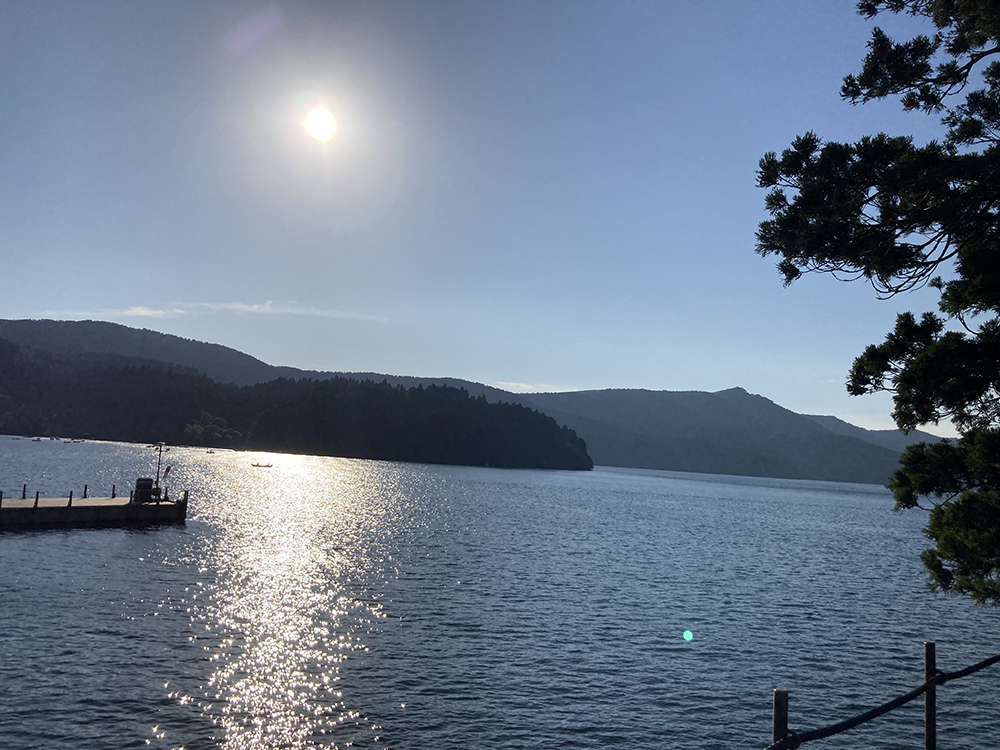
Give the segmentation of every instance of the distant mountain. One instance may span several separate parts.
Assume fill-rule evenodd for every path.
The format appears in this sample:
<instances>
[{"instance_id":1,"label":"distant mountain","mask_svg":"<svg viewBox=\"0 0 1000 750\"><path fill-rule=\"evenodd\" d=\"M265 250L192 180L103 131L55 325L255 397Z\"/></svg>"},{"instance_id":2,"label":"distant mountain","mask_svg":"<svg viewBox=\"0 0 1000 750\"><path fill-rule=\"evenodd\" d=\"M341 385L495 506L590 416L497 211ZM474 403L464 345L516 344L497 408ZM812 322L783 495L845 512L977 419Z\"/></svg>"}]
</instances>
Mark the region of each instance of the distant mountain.
<instances>
[{"instance_id":1,"label":"distant mountain","mask_svg":"<svg viewBox=\"0 0 1000 750\"><path fill-rule=\"evenodd\" d=\"M942 438L920 430L915 430L906 435L900 430L868 430L851 424L833 416L803 415L836 434L858 438L897 452L901 452L910 445L921 442L940 442Z\"/></svg>"},{"instance_id":2,"label":"distant mountain","mask_svg":"<svg viewBox=\"0 0 1000 750\"><path fill-rule=\"evenodd\" d=\"M764 398L736 388L715 393L617 390L530 394L531 401L542 411L577 432L586 442L595 464L695 472L875 483L884 484L898 464L899 452L856 437L834 433L815 420L783 408Z\"/></svg>"},{"instance_id":3,"label":"distant mountain","mask_svg":"<svg viewBox=\"0 0 1000 750\"><path fill-rule=\"evenodd\" d=\"M231 348L105 322L0 320L0 337L49 352L91 352L158 360L194 369L219 382L248 386L282 378L325 380L338 377L387 383L392 386L448 386L465 389L474 399L482 395L490 402L507 402L542 411L573 430L584 440L596 464L713 473L884 483L897 466L899 453L911 442L939 440L935 436L917 431L907 436L898 431L869 431L832 417L799 415L738 387L716 393L625 390L516 394L478 383L452 378L430 378L372 373L318 372L270 365Z\"/></svg>"},{"instance_id":4,"label":"distant mountain","mask_svg":"<svg viewBox=\"0 0 1000 750\"><path fill-rule=\"evenodd\" d=\"M195 369L220 383L231 383L242 386L266 382L282 376L276 368L239 351L224 346L196 341L143 329L137 329L109 322L88 321L18 320L0 320L0 339L42 351L58 354L89 352L163 361Z\"/></svg>"}]
</instances>

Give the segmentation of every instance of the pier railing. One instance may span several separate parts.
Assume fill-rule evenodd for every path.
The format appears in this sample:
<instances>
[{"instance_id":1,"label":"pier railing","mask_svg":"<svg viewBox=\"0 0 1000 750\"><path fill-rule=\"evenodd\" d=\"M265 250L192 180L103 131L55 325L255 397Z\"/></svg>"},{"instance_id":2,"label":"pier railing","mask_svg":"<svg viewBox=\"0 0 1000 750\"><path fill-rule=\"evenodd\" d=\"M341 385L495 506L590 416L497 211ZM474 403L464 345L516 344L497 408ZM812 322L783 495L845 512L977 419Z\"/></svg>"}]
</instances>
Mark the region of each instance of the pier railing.
<instances>
[{"instance_id":1,"label":"pier railing","mask_svg":"<svg viewBox=\"0 0 1000 750\"><path fill-rule=\"evenodd\" d=\"M28 494L27 483L22 485L21 500L28 499ZM84 499L88 498L89 485L85 483L82 496ZM110 497L113 499L116 498L116 484L113 484ZM35 491L35 507L37 507L40 496L40 491ZM73 491L71 490L68 497L68 505L71 506L73 498ZM0 507L3 507L4 492L0 489ZM131 491L130 493L130 503L131 501ZM11 499L10 495L7 499Z\"/></svg>"},{"instance_id":2,"label":"pier railing","mask_svg":"<svg viewBox=\"0 0 1000 750\"><path fill-rule=\"evenodd\" d=\"M923 683L907 693L861 714L825 727L800 732L788 729L788 690L775 689L773 693L772 742L765 750L794 750L804 743L829 737L859 726L892 711L922 695L925 695L924 727L925 725L924 750L937 750L936 711L936 687L949 681L965 677L1000 661L1000 653L977 663L953 672L942 672L936 668L935 642L924 642L925 667Z\"/></svg>"}]
</instances>

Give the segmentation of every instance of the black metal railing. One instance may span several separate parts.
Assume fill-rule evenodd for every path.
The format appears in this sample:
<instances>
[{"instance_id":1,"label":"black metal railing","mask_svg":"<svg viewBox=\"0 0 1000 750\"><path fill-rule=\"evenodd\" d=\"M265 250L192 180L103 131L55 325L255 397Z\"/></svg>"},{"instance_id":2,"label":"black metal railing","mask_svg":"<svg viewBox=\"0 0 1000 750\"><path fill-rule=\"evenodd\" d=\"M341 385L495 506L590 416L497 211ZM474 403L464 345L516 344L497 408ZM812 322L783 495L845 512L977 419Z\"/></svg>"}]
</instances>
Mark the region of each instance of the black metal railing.
<instances>
[{"instance_id":1,"label":"black metal railing","mask_svg":"<svg viewBox=\"0 0 1000 750\"><path fill-rule=\"evenodd\" d=\"M788 690L775 689L773 696L772 743L765 750L794 750L804 743L836 735L879 717L923 695L925 696L925 708L924 717L925 733L924 750L937 750L936 715L936 687L949 681L965 677L1000 661L1000 653L975 664L953 672L937 671L935 646L934 642L924 642L925 666L924 683L905 694L861 714L825 727L799 732L788 729Z\"/></svg>"}]
</instances>

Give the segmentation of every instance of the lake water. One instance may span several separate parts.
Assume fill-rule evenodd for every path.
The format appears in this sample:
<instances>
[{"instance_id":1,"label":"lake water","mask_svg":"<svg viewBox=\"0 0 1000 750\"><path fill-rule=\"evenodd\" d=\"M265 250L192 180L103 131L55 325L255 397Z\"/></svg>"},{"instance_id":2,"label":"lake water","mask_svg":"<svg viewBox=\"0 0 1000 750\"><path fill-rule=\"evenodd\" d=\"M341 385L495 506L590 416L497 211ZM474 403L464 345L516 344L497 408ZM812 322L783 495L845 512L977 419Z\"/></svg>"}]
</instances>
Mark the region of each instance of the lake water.
<instances>
[{"instance_id":1,"label":"lake water","mask_svg":"<svg viewBox=\"0 0 1000 750\"><path fill-rule=\"evenodd\" d=\"M755 748L769 744L771 689L790 689L790 726L802 730L838 721L922 683L922 641L937 641L939 668L953 670L1000 651L1000 611L929 593L919 561L921 514L892 514L890 493L880 487L601 468L586 473L497 470L270 454L173 449L170 491L191 490L189 521L182 527L0 533L0 747L13 750L63 746L78 748L393 748L397 750L533 748ZM45 495L105 494L155 470L155 451L142 446L91 442L79 444L0 437L0 487L7 497L27 486ZM1000 665L938 689L941 748L1000 747ZM854 731L814 744L818 748L921 748L921 700Z\"/></svg>"}]
</instances>

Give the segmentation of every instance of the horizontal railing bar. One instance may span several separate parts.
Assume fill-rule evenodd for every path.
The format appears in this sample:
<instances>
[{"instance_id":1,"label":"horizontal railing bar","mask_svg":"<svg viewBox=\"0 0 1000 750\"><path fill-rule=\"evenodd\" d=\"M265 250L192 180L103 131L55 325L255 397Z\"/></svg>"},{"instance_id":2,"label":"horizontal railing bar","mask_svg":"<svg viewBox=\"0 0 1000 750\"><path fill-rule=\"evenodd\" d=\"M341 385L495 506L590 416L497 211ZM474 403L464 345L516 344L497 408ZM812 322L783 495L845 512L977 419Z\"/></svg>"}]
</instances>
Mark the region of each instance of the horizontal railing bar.
<instances>
[{"instance_id":1,"label":"horizontal railing bar","mask_svg":"<svg viewBox=\"0 0 1000 750\"><path fill-rule=\"evenodd\" d=\"M978 663L957 671L949 673L943 673L938 676L944 678L937 684L942 684L948 681L966 676L1000 661L1000 653Z\"/></svg>"}]
</instances>

